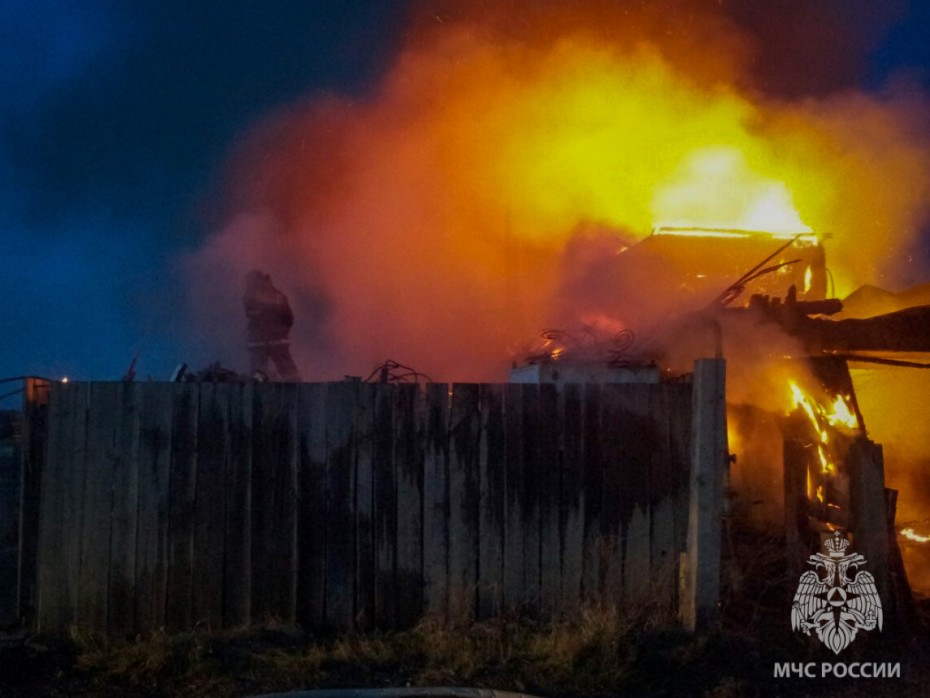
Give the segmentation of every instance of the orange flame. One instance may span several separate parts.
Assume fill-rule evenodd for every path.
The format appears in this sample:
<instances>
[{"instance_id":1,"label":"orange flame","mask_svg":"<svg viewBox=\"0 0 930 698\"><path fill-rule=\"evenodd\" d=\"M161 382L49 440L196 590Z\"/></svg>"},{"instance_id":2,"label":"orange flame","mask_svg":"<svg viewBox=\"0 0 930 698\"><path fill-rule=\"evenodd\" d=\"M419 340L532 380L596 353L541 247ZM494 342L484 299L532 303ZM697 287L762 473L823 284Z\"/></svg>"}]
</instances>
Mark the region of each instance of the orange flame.
<instances>
[{"instance_id":1,"label":"orange flame","mask_svg":"<svg viewBox=\"0 0 930 698\"><path fill-rule=\"evenodd\" d=\"M830 438L827 426L843 426L853 429L858 428L858 420L850 405L849 396L837 395L834 401L826 408L806 394L795 381L790 380L789 384L793 402L793 409L802 409L808 417L813 428L819 439L818 448L818 455L822 473L835 473L836 467L829 455L829 448ZM823 502L822 491L818 488L817 497Z\"/></svg>"}]
</instances>

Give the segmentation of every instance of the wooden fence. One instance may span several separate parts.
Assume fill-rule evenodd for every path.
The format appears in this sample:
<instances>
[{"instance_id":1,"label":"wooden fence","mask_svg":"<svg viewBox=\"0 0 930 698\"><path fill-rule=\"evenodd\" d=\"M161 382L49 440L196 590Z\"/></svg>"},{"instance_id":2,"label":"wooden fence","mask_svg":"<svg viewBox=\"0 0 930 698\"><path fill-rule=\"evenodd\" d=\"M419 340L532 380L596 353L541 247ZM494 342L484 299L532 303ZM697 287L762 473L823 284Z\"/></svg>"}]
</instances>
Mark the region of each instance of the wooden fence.
<instances>
[{"instance_id":1,"label":"wooden fence","mask_svg":"<svg viewBox=\"0 0 930 698\"><path fill-rule=\"evenodd\" d=\"M506 608L531 608L548 615L570 612L587 599L676 601L678 557L686 547L692 431L692 384L610 385L431 384L424 386L349 382L322 384L147 383L53 383L49 399L47 451L42 479L38 567L38 630L57 630L74 623L118 634L157 628L235 627L273 617L310 628L403 627L430 612L455 618L488 617Z\"/></svg>"}]
</instances>

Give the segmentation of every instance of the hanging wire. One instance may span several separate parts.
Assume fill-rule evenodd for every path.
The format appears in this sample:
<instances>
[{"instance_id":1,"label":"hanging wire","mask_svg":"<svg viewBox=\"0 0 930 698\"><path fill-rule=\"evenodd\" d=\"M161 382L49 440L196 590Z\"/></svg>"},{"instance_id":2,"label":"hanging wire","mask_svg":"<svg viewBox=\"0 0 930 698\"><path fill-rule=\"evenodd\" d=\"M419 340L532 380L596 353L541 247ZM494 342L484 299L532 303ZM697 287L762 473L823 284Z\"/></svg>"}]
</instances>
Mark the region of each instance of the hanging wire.
<instances>
[{"instance_id":1,"label":"hanging wire","mask_svg":"<svg viewBox=\"0 0 930 698\"><path fill-rule=\"evenodd\" d=\"M374 369L371 373L364 382L396 383L419 383L421 379L429 384L434 382L429 376L399 362L389 359Z\"/></svg>"}]
</instances>

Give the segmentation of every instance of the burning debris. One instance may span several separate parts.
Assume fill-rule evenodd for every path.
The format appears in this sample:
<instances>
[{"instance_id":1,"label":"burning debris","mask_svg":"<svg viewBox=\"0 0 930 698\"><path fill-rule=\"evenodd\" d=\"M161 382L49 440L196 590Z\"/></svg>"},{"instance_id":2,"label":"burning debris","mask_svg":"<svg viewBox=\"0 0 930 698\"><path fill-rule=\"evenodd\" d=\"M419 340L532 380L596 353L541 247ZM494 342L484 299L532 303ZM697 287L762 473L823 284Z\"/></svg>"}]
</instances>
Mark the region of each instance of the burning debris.
<instances>
[{"instance_id":1,"label":"burning debris","mask_svg":"<svg viewBox=\"0 0 930 698\"><path fill-rule=\"evenodd\" d=\"M229 162L229 205L214 237L191 265L200 286L204 332L212 340L232 334L216 312L234 281L256 265L271 270L288 292L302 321L295 329L295 363L278 371L296 377L296 365L313 368L313 380L344 376L394 355L432 376L451 381L502 380L514 360L543 381L583 364L586 381L599 369L667 376L687 372L695 356L727 355L730 408L747 417L733 435L769 461L757 467L741 462L733 474L753 502L779 490L781 441L777 423L788 410L801 410L815 462L809 490L816 505L833 502L829 463L838 471L839 445L866 429L847 366L870 359L901 360L903 353L930 349L929 302L883 292L848 294L861 285L894 286L917 274L914 241L929 219L930 143L916 135L928 109L922 98L888 89L878 98L850 90L798 100L768 94L756 79L755 38L725 7L694 9L687 32L667 32L661 3L578 3L534 9L518 3L463 5L445 21L416 26L376 89L363 99L326 96L278 110L251 133ZM275 363L268 346L252 368ZM405 372L399 365L378 371L389 380ZM527 348L524 342L545 327L544 341ZM833 367L831 375L818 374L823 356ZM223 347L230 354L241 344L236 336Z\"/></svg>"}]
</instances>

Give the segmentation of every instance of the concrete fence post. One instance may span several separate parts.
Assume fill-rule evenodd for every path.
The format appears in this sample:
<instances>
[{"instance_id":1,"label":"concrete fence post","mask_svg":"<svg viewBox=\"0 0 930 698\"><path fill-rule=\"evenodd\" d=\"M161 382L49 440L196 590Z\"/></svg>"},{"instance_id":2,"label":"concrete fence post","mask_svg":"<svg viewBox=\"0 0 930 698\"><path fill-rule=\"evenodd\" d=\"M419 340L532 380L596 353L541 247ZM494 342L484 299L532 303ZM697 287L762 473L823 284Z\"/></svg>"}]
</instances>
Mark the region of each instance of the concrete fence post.
<instances>
[{"instance_id":1,"label":"concrete fence post","mask_svg":"<svg viewBox=\"0 0 930 698\"><path fill-rule=\"evenodd\" d=\"M684 627L691 632L699 630L713 622L717 614L720 588L722 521L724 498L724 484L728 461L725 382L726 364L725 359L700 359L695 362L693 378L693 405L689 513L687 541L687 551L682 556L680 578L679 616Z\"/></svg>"}]
</instances>

